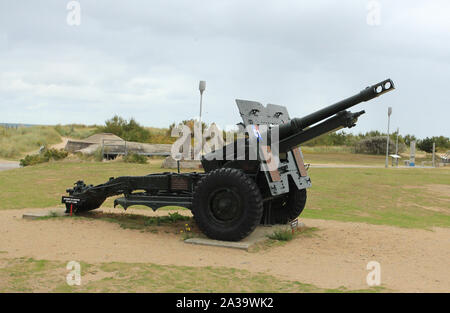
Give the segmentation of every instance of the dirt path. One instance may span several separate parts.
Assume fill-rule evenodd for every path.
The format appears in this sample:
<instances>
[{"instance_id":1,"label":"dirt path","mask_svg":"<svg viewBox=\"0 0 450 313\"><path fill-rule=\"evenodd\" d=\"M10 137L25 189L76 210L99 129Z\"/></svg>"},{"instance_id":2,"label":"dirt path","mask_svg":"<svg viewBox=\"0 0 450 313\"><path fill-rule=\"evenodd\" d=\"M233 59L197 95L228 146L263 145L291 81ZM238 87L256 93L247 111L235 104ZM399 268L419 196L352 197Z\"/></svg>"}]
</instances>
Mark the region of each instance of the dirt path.
<instances>
[{"instance_id":1,"label":"dirt path","mask_svg":"<svg viewBox=\"0 0 450 313\"><path fill-rule=\"evenodd\" d=\"M62 141L63 142L59 142L61 143L51 145L50 148L53 148L58 150L60 149L64 149L67 143L70 138L66 137L61 137Z\"/></svg>"},{"instance_id":2,"label":"dirt path","mask_svg":"<svg viewBox=\"0 0 450 313\"><path fill-rule=\"evenodd\" d=\"M7 160L0 159L0 171L7 170L15 168L19 168L20 166L19 162L15 161Z\"/></svg>"},{"instance_id":3,"label":"dirt path","mask_svg":"<svg viewBox=\"0 0 450 313\"><path fill-rule=\"evenodd\" d=\"M6 160L0 159L0 171L8 170L10 169L19 168L20 166L19 162L17 161ZM65 137L61 137L62 141L62 142L50 146L50 148L59 149L64 149L67 143L70 138ZM35 154L39 153L39 150L37 150L33 152L30 154Z\"/></svg>"},{"instance_id":4,"label":"dirt path","mask_svg":"<svg viewBox=\"0 0 450 313\"><path fill-rule=\"evenodd\" d=\"M63 219L32 221L21 219L22 214L33 210L0 210L0 251L6 251L4 257L32 257L38 259L69 261L104 262L116 261L127 262L148 262L162 264L197 266L223 266L267 273L283 279L291 279L325 288L335 288L341 286L351 289L367 288L366 279L368 272L365 265L370 261L378 261L381 265L381 277L383 286L395 291L410 292L450 292L450 228L437 228L432 231L333 221L302 219L307 226L319 228L316 236L299 238L284 245L252 253L232 249L190 245L182 243L180 236L174 234L141 232L137 230L121 229L118 224L97 220ZM128 213L155 215L167 214L168 211L152 212L129 208ZM121 212L121 210L107 209L112 212ZM191 214L188 210L182 214Z\"/></svg>"}]
</instances>

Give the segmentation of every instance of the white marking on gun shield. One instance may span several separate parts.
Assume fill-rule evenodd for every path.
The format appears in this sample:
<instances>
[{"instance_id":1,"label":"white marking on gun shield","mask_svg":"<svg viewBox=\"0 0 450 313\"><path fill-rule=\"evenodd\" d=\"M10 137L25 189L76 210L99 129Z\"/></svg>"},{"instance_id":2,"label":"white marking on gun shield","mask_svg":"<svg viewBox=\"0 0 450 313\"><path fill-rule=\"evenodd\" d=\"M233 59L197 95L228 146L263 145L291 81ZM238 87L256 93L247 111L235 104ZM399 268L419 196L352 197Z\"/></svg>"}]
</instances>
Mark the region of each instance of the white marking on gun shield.
<instances>
[{"instance_id":1,"label":"white marking on gun shield","mask_svg":"<svg viewBox=\"0 0 450 313\"><path fill-rule=\"evenodd\" d=\"M67 262L66 269L71 271L66 275L66 281L69 286L71 286L75 285L80 286L81 284L81 266L78 262L74 261Z\"/></svg>"},{"instance_id":2,"label":"white marking on gun shield","mask_svg":"<svg viewBox=\"0 0 450 313\"><path fill-rule=\"evenodd\" d=\"M366 268L366 269L371 271L367 274L366 281L369 286L379 286L381 283L381 267L379 262L375 261L371 261L367 263Z\"/></svg>"}]
</instances>

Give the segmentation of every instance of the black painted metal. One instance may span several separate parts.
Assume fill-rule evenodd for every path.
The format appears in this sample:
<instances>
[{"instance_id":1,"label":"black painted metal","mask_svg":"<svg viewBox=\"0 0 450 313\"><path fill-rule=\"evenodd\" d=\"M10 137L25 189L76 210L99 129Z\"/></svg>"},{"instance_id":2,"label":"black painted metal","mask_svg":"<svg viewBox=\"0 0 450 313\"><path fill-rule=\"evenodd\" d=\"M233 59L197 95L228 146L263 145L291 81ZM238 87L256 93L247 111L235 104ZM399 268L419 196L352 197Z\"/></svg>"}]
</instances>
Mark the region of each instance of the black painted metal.
<instances>
[{"instance_id":1,"label":"black painted metal","mask_svg":"<svg viewBox=\"0 0 450 313\"><path fill-rule=\"evenodd\" d=\"M358 104L375 98L385 93L395 89L394 83L390 78L366 88L357 94L308 115L301 118L295 118L286 123L279 126L279 138L285 138L329 117L341 111L345 110Z\"/></svg>"}]
</instances>

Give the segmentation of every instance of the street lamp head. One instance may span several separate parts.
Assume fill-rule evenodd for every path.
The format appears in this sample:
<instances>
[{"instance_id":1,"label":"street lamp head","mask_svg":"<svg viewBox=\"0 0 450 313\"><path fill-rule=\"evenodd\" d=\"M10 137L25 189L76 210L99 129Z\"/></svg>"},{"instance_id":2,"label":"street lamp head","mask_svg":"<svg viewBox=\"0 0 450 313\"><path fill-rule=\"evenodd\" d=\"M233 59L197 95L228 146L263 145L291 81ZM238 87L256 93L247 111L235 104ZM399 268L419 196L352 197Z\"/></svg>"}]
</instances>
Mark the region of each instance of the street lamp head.
<instances>
[{"instance_id":1,"label":"street lamp head","mask_svg":"<svg viewBox=\"0 0 450 313\"><path fill-rule=\"evenodd\" d=\"M389 117L392 113L392 107L388 107L388 115Z\"/></svg>"},{"instance_id":2,"label":"street lamp head","mask_svg":"<svg viewBox=\"0 0 450 313\"><path fill-rule=\"evenodd\" d=\"M200 81L199 84L199 90L201 94L203 93L206 88L206 81Z\"/></svg>"}]
</instances>

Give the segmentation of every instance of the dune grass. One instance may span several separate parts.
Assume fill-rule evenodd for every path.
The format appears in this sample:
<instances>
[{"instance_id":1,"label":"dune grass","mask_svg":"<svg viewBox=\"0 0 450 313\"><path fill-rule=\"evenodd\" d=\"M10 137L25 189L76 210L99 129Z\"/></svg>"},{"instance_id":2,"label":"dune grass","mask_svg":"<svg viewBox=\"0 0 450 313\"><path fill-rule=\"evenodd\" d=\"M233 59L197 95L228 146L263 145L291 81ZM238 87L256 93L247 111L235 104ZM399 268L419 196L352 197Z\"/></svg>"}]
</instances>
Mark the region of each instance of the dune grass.
<instances>
[{"instance_id":1,"label":"dune grass","mask_svg":"<svg viewBox=\"0 0 450 313\"><path fill-rule=\"evenodd\" d=\"M55 129L61 136L66 137L77 139L83 139L88 137L92 135L97 131L98 127L95 125L89 126L77 124L70 124L68 125L58 125L54 126Z\"/></svg>"},{"instance_id":2,"label":"dune grass","mask_svg":"<svg viewBox=\"0 0 450 313\"><path fill-rule=\"evenodd\" d=\"M25 153L38 150L41 146L53 144L61 142L61 138L57 131L52 126L34 126L30 127L26 127L12 128L0 127L0 158L9 159L17 159L23 156Z\"/></svg>"}]
</instances>

